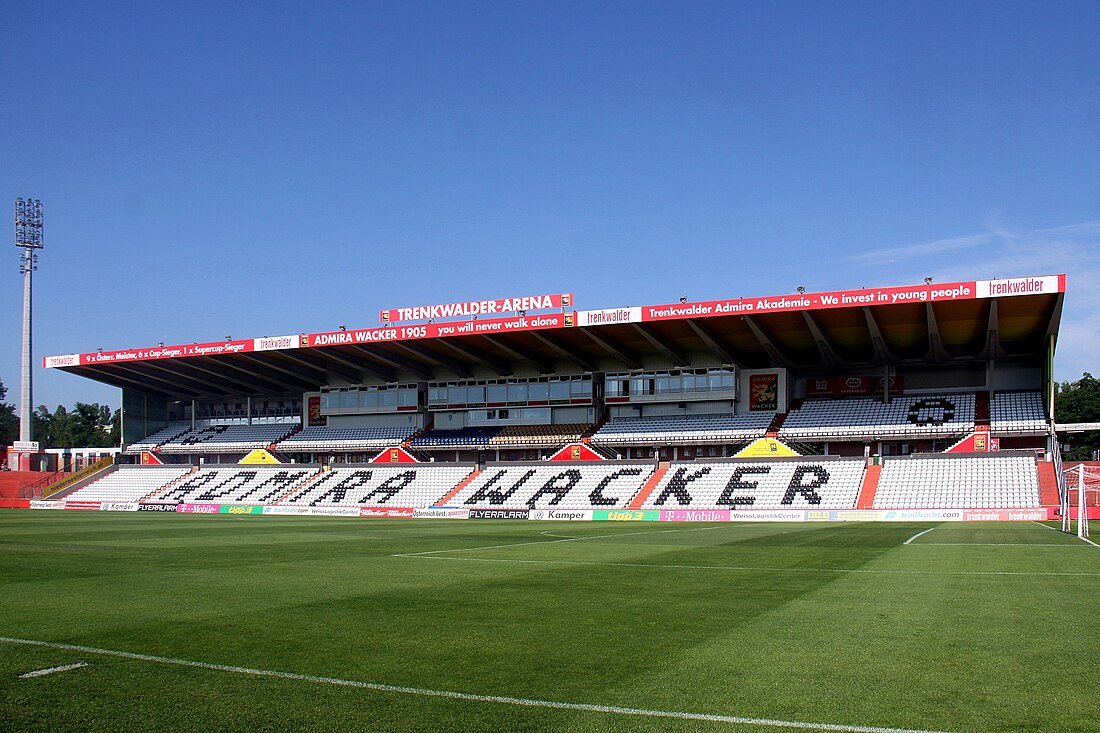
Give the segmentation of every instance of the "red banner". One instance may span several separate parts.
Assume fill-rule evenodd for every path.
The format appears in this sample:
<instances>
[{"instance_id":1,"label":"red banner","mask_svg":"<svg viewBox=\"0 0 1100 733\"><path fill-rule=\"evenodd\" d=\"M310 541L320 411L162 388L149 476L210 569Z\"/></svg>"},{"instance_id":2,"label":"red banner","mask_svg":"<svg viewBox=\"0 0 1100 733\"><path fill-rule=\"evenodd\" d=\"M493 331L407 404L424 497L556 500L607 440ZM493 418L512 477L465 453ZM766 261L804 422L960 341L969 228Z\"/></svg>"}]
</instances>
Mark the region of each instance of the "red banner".
<instances>
[{"instance_id":1,"label":"red banner","mask_svg":"<svg viewBox=\"0 0 1100 733\"><path fill-rule=\"evenodd\" d=\"M573 293L538 295L476 301L470 301L437 305L432 305L383 309L379 311L379 322L384 323L395 323L434 319L467 318L474 316L488 316L525 311L533 311L573 307Z\"/></svg>"},{"instance_id":2,"label":"red banner","mask_svg":"<svg viewBox=\"0 0 1100 733\"><path fill-rule=\"evenodd\" d=\"M79 355L79 365L94 365L98 364L204 356L238 353L254 352L254 339L197 344L111 351L99 351ZM49 367L51 357L45 357L44 366Z\"/></svg>"},{"instance_id":3,"label":"red banner","mask_svg":"<svg viewBox=\"0 0 1100 733\"><path fill-rule=\"evenodd\" d=\"M1065 291L1065 275L1053 275L997 281L975 281L835 291L754 298L745 298L648 306L642 307L642 321L657 321L729 315L890 305L912 303L972 300L981 297L1002 297L1016 295L1032 295Z\"/></svg>"},{"instance_id":4,"label":"red banner","mask_svg":"<svg viewBox=\"0 0 1100 733\"><path fill-rule=\"evenodd\" d=\"M580 443L573 443L564 447L548 459L551 461L585 461L606 460L603 456L595 452L587 445Z\"/></svg>"},{"instance_id":5,"label":"red banner","mask_svg":"<svg viewBox=\"0 0 1100 733\"><path fill-rule=\"evenodd\" d=\"M379 517L402 518L409 518L413 516L413 508L403 507L360 507L360 517Z\"/></svg>"},{"instance_id":6,"label":"red banner","mask_svg":"<svg viewBox=\"0 0 1100 733\"><path fill-rule=\"evenodd\" d=\"M296 348L397 341L602 325L606 323L626 323L718 317L731 315L861 307L1036 295L1065 292L1066 275L1049 275L988 281L976 281L851 290L669 304L597 311L582 311L579 318L573 311L520 316L521 311L568 309L573 307L573 293L531 296L382 310L379 315L383 323L449 318L451 322L396 325L368 329L254 339L52 356L42 358L45 369L149 360L181 358ZM508 313L517 313L513 318L500 317Z\"/></svg>"},{"instance_id":7,"label":"red banner","mask_svg":"<svg viewBox=\"0 0 1100 733\"><path fill-rule=\"evenodd\" d=\"M402 447L393 447L380 452L370 463L420 463L417 459L410 454Z\"/></svg>"},{"instance_id":8,"label":"red banner","mask_svg":"<svg viewBox=\"0 0 1100 733\"><path fill-rule=\"evenodd\" d=\"M318 395L312 395L307 398L307 425L312 427L315 426L327 426L327 417L321 413L321 397Z\"/></svg>"},{"instance_id":9,"label":"red banner","mask_svg":"<svg viewBox=\"0 0 1100 733\"><path fill-rule=\"evenodd\" d=\"M749 411L776 411L778 406L778 373L768 374L749 374Z\"/></svg>"},{"instance_id":10,"label":"red banner","mask_svg":"<svg viewBox=\"0 0 1100 733\"><path fill-rule=\"evenodd\" d=\"M541 315L497 319L471 320L462 322L432 323L407 326L396 326L303 335L303 345L314 347L353 344L366 344L380 342L473 335L490 335L496 333L562 328L565 324L565 316L561 312Z\"/></svg>"}]
</instances>

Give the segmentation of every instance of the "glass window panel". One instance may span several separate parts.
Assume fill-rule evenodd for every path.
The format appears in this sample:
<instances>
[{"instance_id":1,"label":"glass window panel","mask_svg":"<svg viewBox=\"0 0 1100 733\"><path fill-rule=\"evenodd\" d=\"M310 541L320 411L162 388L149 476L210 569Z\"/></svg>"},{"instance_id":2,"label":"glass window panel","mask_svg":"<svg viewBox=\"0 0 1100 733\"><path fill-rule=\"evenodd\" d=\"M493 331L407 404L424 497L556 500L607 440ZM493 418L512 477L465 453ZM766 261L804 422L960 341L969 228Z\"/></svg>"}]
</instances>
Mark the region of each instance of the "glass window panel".
<instances>
[{"instance_id":1,"label":"glass window panel","mask_svg":"<svg viewBox=\"0 0 1100 733\"><path fill-rule=\"evenodd\" d=\"M482 403L486 401L486 388L483 386L469 386L467 389L467 399L469 403Z\"/></svg>"},{"instance_id":2,"label":"glass window panel","mask_svg":"<svg viewBox=\"0 0 1100 733\"><path fill-rule=\"evenodd\" d=\"M564 400L569 398L570 394L570 387L568 382L551 382L549 386L550 387L549 394L551 400Z\"/></svg>"},{"instance_id":3,"label":"glass window panel","mask_svg":"<svg viewBox=\"0 0 1100 733\"><path fill-rule=\"evenodd\" d=\"M418 393L416 388L406 388L399 390L399 400L400 406L406 407L410 406L415 407L418 403Z\"/></svg>"},{"instance_id":4,"label":"glass window panel","mask_svg":"<svg viewBox=\"0 0 1100 733\"><path fill-rule=\"evenodd\" d=\"M528 386L525 382L521 384L511 384L507 385L507 398L509 402L523 402L528 400Z\"/></svg>"},{"instance_id":5,"label":"glass window panel","mask_svg":"<svg viewBox=\"0 0 1100 733\"><path fill-rule=\"evenodd\" d=\"M507 400L507 389L506 385L500 384L495 384L487 386L487 402L503 402Z\"/></svg>"},{"instance_id":6,"label":"glass window panel","mask_svg":"<svg viewBox=\"0 0 1100 733\"><path fill-rule=\"evenodd\" d=\"M728 373L722 375L721 380L721 385L723 390L730 391L734 390L734 375Z\"/></svg>"},{"instance_id":7,"label":"glass window panel","mask_svg":"<svg viewBox=\"0 0 1100 733\"><path fill-rule=\"evenodd\" d=\"M358 398L357 391L340 391L340 396L339 405L341 409L352 409L357 408Z\"/></svg>"},{"instance_id":8,"label":"glass window panel","mask_svg":"<svg viewBox=\"0 0 1100 733\"><path fill-rule=\"evenodd\" d=\"M397 403L397 390L391 390L393 389L379 392L379 407L396 407Z\"/></svg>"},{"instance_id":9,"label":"glass window panel","mask_svg":"<svg viewBox=\"0 0 1100 733\"><path fill-rule=\"evenodd\" d=\"M466 403L466 394L467 390L465 386L458 386L452 385L448 387L448 402L452 404L461 403Z\"/></svg>"},{"instance_id":10,"label":"glass window panel","mask_svg":"<svg viewBox=\"0 0 1100 733\"><path fill-rule=\"evenodd\" d=\"M529 385L529 400L545 400L549 399L549 385L546 383L533 383Z\"/></svg>"},{"instance_id":11,"label":"glass window panel","mask_svg":"<svg viewBox=\"0 0 1100 733\"><path fill-rule=\"evenodd\" d=\"M361 408L376 409L378 405L378 390L367 390L359 392L359 404Z\"/></svg>"},{"instance_id":12,"label":"glass window panel","mask_svg":"<svg viewBox=\"0 0 1100 733\"><path fill-rule=\"evenodd\" d=\"M660 377L656 379L657 390L657 394L668 394L669 392L670 381L668 377Z\"/></svg>"}]
</instances>

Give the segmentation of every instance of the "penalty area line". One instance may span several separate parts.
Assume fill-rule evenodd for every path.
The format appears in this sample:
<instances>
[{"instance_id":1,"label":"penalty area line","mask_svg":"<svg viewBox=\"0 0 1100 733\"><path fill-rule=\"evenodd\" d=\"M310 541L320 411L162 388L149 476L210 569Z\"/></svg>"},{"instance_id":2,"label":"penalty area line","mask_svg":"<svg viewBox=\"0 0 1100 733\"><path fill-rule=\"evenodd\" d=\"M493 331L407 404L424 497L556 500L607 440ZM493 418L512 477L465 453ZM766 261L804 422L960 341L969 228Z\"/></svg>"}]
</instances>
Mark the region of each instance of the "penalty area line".
<instances>
[{"instance_id":1,"label":"penalty area line","mask_svg":"<svg viewBox=\"0 0 1100 733\"><path fill-rule=\"evenodd\" d=\"M700 721L803 730L830 731L841 733L946 733L950 732L918 729L821 723L661 710L488 695L402 686L235 666L81 646L56 642L0 637L2 643L66 650L139 661L264 677L290 680L417 696L443 698L465 701L605 714Z\"/></svg>"},{"instance_id":2,"label":"penalty area line","mask_svg":"<svg viewBox=\"0 0 1100 733\"><path fill-rule=\"evenodd\" d=\"M909 545L915 540L921 536L929 532L933 531L934 527L925 530L914 535L907 539L902 545Z\"/></svg>"},{"instance_id":3,"label":"penalty area line","mask_svg":"<svg viewBox=\"0 0 1100 733\"><path fill-rule=\"evenodd\" d=\"M18 676L19 679L27 679L80 668L88 666L88 662L78 662L34 671L19 675Z\"/></svg>"},{"instance_id":4,"label":"penalty area line","mask_svg":"<svg viewBox=\"0 0 1100 733\"><path fill-rule=\"evenodd\" d=\"M594 566L599 567L615 567L639 569L662 569L776 573L784 572L803 573L922 575L995 576L1091 577L1100 577L1100 573L1082 572L995 571L981 571L951 570L937 571L874 569L747 566L671 564L614 562L501 558L447 557L432 555L390 555L394 557L424 560L493 563Z\"/></svg>"}]
</instances>

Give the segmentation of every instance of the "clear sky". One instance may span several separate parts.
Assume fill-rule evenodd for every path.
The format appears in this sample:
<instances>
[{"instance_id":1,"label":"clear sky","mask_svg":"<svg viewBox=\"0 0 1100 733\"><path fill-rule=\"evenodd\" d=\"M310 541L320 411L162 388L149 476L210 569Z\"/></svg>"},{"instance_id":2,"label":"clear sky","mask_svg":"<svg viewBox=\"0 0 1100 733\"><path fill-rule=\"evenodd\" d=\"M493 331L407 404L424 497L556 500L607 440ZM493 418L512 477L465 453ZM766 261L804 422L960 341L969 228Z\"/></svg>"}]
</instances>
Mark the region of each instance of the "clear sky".
<instances>
[{"instance_id":1,"label":"clear sky","mask_svg":"<svg viewBox=\"0 0 1100 733\"><path fill-rule=\"evenodd\" d=\"M1060 380L1100 366L1100 3L541 2L423 3L14 3L4 9L6 34L0 49L0 190L8 206L17 195L41 198L46 206L45 248L36 281L35 362L43 355L325 330L375 325L377 308L573 290L579 309L790 292L799 284L813 290L1064 272L1070 274L1057 365ZM16 249L9 244L0 286L0 377L18 400L21 288ZM36 367L35 403L119 402L118 391L78 377Z\"/></svg>"}]
</instances>

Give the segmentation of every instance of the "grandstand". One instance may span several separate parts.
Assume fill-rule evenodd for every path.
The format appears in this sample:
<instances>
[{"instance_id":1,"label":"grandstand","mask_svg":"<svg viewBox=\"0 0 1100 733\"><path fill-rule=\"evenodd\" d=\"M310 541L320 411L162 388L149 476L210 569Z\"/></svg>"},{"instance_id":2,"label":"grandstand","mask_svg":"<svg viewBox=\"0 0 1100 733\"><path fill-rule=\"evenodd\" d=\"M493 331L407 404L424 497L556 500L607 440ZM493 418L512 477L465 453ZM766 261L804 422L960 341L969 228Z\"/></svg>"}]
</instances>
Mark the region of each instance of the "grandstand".
<instances>
[{"instance_id":1,"label":"grandstand","mask_svg":"<svg viewBox=\"0 0 1100 733\"><path fill-rule=\"evenodd\" d=\"M1035 456L1007 452L992 456L926 456L889 459L885 461L874 500L874 508L967 508L1038 507L1040 496Z\"/></svg>"},{"instance_id":2,"label":"grandstand","mask_svg":"<svg viewBox=\"0 0 1100 733\"><path fill-rule=\"evenodd\" d=\"M865 467L863 461L841 458L812 460L784 458L765 461L715 461L703 460L673 465L645 502L645 508L734 510L739 509L855 509Z\"/></svg>"},{"instance_id":3,"label":"grandstand","mask_svg":"<svg viewBox=\"0 0 1100 733\"><path fill-rule=\"evenodd\" d=\"M550 312L435 322L385 323L380 327L149 349L45 357L45 365L122 388L124 460L190 465L137 476L122 469L76 490L69 499L176 504L222 502L307 507L397 506L532 509L730 510L1032 507L1049 504L1042 464L1051 456L1051 364L1066 279L1061 275L583 311L570 311L571 296L549 296ZM269 465L235 465L260 450ZM462 303L453 312L474 312Z\"/></svg>"},{"instance_id":4,"label":"grandstand","mask_svg":"<svg viewBox=\"0 0 1100 733\"><path fill-rule=\"evenodd\" d=\"M872 398L831 399L807 401L798 409L789 412L778 433L780 439L803 440L864 440L942 438L958 438L975 429L975 397L972 392L954 395L916 396L897 396L886 402Z\"/></svg>"}]
</instances>

